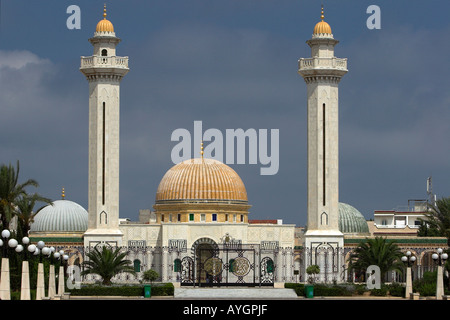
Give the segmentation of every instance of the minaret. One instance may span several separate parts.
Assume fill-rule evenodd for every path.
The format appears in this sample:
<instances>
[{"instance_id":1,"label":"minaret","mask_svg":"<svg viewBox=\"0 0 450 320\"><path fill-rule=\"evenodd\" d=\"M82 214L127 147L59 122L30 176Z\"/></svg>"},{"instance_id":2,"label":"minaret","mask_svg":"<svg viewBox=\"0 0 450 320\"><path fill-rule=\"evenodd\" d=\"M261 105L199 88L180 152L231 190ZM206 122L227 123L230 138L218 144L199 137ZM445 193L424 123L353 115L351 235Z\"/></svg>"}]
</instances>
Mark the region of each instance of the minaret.
<instances>
[{"instance_id":1,"label":"minaret","mask_svg":"<svg viewBox=\"0 0 450 320\"><path fill-rule=\"evenodd\" d=\"M106 19L106 6L105 4L103 19L98 22L93 38L88 39L94 48L93 56L81 57L81 65L80 70L86 77L89 83L89 183L88 208L89 216L88 229L84 235L85 246L91 246L101 243L107 243L113 245L121 245L123 235L119 229L119 154L120 82L129 70L128 65L128 57L122 57L116 56L116 47L120 40L116 37L112 23Z\"/></svg>"},{"instance_id":2,"label":"minaret","mask_svg":"<svg viewBox=\"0 0 450 320\"><path fill-rule=\"evenodd\" d=\"M347 72L347 60L334 57L334 48L338 41L334 39L329 24L324 21L323 6L322 8L321 20L316 25L311 39L306 42L311 48L311 58L300 58L298 72L304 79L307 85L307 106L308 122L307 126L308 142L308 210L307 231L305 235L305 249L309 256L305 259L306 265L317 264L321 269L320 280L325 281L340 280L340 269L344 262L340 261L341 257L319 256L319 252L339 252L343 247L343 235L339 230L338 220L339 216L339 182L338 178L339 170L338 127L338 85L341 79Z\"/></svg>"}]
</instances>

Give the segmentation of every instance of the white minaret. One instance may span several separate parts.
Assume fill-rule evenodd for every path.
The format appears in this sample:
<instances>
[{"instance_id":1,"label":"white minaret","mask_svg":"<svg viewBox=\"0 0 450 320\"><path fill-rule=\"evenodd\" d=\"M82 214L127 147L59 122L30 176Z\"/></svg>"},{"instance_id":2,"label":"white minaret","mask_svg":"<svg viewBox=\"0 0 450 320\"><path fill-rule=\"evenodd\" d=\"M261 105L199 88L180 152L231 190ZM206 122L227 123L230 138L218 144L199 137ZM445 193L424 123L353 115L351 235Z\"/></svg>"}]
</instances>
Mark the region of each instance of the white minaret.
<instances>
[{"instance_id":1,"label":"white minaret","mask_svg":"<svg viewBox=\"0 0 450 320\"><path fill-rule=\"evenodd\" d=\"M119 138L120 116L120 82L129 70L128 65L128 57L122 57L116 56L116 47L120 40L116 37L112 23L106 19L106 5L102 20L98 23L93 38L89 39L94 48L93 56L87 57L81 57L81 65L80 70L86 77L89 82L89 183L88 208L89 216L88 229L84 235L84 246L91 246L101 243L107 243L113 245L121 246L123 234L119 229Z\"/></svg>"},{"instance_id":2,"label":"white minaret","mask_svg":"<svg viewBox=\"0 0 450 320\"><path fill-rule=\"evenodd\" d=\"M339 183L338 114L338 85L342 76L347 73L347 60L334 57L334 48L338 41L334 39L329 24L325 22L322 8L321 21L316 24L312 37L307 43L311 48L311 58L300 58L298 72L304 79L307 85L308 137L308 210L307 231L305 235L305 265L319 265L321 272L319 276L320 281L330 282L334 280L341 281L342 275L341 269L344 264L343 257L338 253L343 251L343 235L339 230Z\"/></svg>"}]
</instances>

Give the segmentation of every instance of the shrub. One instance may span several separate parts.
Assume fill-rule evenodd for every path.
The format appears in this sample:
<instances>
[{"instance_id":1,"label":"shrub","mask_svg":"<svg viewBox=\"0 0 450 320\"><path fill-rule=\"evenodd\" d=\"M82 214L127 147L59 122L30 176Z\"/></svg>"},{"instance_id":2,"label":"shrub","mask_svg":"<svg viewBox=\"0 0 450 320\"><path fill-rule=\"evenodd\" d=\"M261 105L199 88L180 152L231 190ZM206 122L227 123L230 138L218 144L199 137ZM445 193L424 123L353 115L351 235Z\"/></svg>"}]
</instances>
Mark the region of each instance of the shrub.
<instances>
[{"instance_id":1,"label":"shrub","mask_svg":"<svg viewBox=\"0 0 450 320\"><path fill-rule=\"evenodd\" d=\"M308 280L309 283L314 283L315 281L315 276L320 273L320 269L318 265L311 265L306 269L306 273L309 275Z\"/></svg>"},{"instance_id":2,"label":"shrub","mask_svg":"<svg viewBox=\"0 0 450 320\"><path fill-rule=\"evenodd\" d=\"M354 289L355 294L359 295L363 295L367 290L366 285L355 285L355 291Z\"/></svg>"},{"instance_id":3,"label":"shrub","mask_svg":"<svg viewBox=\"0 0 450 320\"><path fill-rule=\"evenodd\" d=\"M418 290L421 296L435 296L436 294L436 283L424 283L420 286L419 286Z\"/></svg>"},{"instance_id":4,"label":"shrub","mask_svg":"<svg viewBox=\"0 0 450 320\"><path fill-rule=\"evenodd\" d=\"M294 289L298 297L304 295L304 284L292 283L285 283L285 288L289 288Z\"/></svg>"},{"instance_id":5,"label":"shrub","mask_svg":"<svg viewBox=\"0 0 450 320\"><path fill-rule=\"evenodd\" d=\"M70 290L71 295L76 296L144 296L144 286L140 285L109 286L93 285L87 285L82 287L79 289L74 289ZM156 284L152 285L152 296L169 296L174 294L174 288L172 283L166 283L162 284Z\"/></svg>"},{"instance_id":6,"label":"shrub","mask_svg":"<svg viewBox=\"0 0 450 320\"><path fill-rule=\"evenodd\" d=\"M372 289L370 293L371 296L387 296L388 290L388 288L385 284L381 285L380 289Z\"/></svg>"},{"instance_id":7,"label":"shrub","mask_svg":"<svg viewBox=\"0 0 450 320\"><path fill-rule=\"evenodd\" d=\"M413 291L415 292L419 292L421 296L433 296L436 294L436 290L437 272L435 271L433 272L424 272L423 277L414 281L413 282Z\"/></svg>"},{"instance_id":8,"label":"shrub","mask_svg":"<svg viewBox=\"0 0 450 320\"><path fill-rule=\"evenodd\" d=\"M314 295L317 296L351 296L352 294L352 290L350 290L344 286L338 285L331 285L317 284L315 285L314 286Z\"/></svg>"},{"instance_id":9,"label":"shrub","mask_svg":"<svg viewBox=\"0 0 450 320\"><path fill-rule=\"evenodd\" d=\"M146 270L143 275L143 280L146 281L150 281L152 283L156 280L158 279L159 275L155 270L151 269L147 270Z\"/></svg>"},{"instance_id":10,"label":"shrub","mask_svg":"<svg viewBox=\"0 0 450 320\"><path fill-rule=\"evenodd\" d=\"M405 296L406 288L402 285L399 283L395 283L395 282L388 286L389 294L392 296L400 297L404 297Z\"/></svg>"}]
</instances>

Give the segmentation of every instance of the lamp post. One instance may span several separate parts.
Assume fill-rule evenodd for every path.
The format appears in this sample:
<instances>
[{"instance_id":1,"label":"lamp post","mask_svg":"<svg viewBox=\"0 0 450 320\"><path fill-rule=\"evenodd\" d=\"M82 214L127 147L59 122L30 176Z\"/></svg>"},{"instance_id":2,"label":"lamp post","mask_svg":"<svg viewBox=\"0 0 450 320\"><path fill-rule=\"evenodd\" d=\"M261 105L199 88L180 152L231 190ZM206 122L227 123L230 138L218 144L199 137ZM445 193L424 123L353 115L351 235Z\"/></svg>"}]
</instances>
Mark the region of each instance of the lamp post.
<instances>
[{"instance_id":1,"label":"lamp post","mask_svg":"<svg viewBox=\"0 0 450 320\"><path fill-rule=\"evenodd\" d=\"M444 293L443 274L443 270L445 263L448 258L448 254L443 252L443 248L438 248L436 253L432 254L432 259L436 262L438 266L437 279L436 294L436 298L437 300L441 300Z\"/></svg>"},{"instance_id":2,"label":"lamp post","mask_svg":"<svg viewBox=\"0 0 450 320\"><path fill-rule=\"evenodd\" d=\"M13 239L8 240L11 234L9 230L5 229L1 233L2 240L0 240L0 244L3 248L3 254L1 266L0 287L0 300L11 300L10 285L10 273L8 253L8 247L15 249L18 244L17 240Z\"/></svg>"},{"instance_id":3,"label":"lamp post","mask_svg":"<svg viewBox=\"0 0 450 320\"><path fill-rule=\"evenodd\" d=\"M42 261L42 256L44 255L48 255L49 251L49 250L46 246L45 248L45 243L42 241L38 241L37 246L35 253L35 254L39 255L38 273L37 277L36 296L36 300L43 300L41 299L45 297L45 290L44 271L44 267Z\"/></svg>"},{"instance_id":4,"label":"lamp post","mask_svg":"<svg viewBox=\"0 0 450 320\"><path fill-rule=\"evenodd\" d=\"M7 248L6 244L8 241L9 236L10 238L10 231L6 229L4 229L1 233L2 241L3 251L3 258L7 258ZM4 244L6 245L3 246L3 244Z\"/></svg>"},{"instance_id":5,"label":"lamp post","mask_svg":"<svg viewBox=\"0 0 450 320\"><path fill-rule=\"evenodd\" d=\"M23 237L22 240L22 244L17 245L15 251L20 254L23 250L24 254L24 259L22 262L22 266L21 289L21 295L20 299L23 300L31 300L30 287L30 275L29 270L28 255L27 250L29 253L30 247L33 251L35 250L35 246L33 245L29 245L30 241L31 240L27 237ZM26 246L27 248L23 247Z\"/></svg>"},{"instance_id":6,"label":"lamp post","mask_svg":"<svg viewBox=\"0 0 450 320\"><path fill-rule=\"evenodd\" d=\"M49 252L48 254L50 259L49 274L49 278L48 297L53 300L56 294L56 288L55 273L54 258L55 250L54 246L49 248Z\"/></svg>"},{"instance_id":7,"label":"lamp post","mask_svg":"<svg viewBox=\"0 0 450 320\"><path fill-rule=\"evenodd\" d=\"M59 272L58 281L58 288L57 295L62 299L65 292L64 270L64 264L68 259L68 255L65 255L63 250L58 251L60 252L55 252L54 255L55 258L60 260Z\"/></svg>"},{"instance_id":8,"label":"lamp post","mask_svg":"<svg viewBox=\"0 0 450 320\"><path fill-rule=\"evenodd\" d=\"M416 257L412 255L411 251L407 251L405 257L404 255L401 259L407 266L406 283L405 298L408 298L413 291L412 288L412 274L411 269L412 265L416 262Z\"/></svg>"}]
</instances>

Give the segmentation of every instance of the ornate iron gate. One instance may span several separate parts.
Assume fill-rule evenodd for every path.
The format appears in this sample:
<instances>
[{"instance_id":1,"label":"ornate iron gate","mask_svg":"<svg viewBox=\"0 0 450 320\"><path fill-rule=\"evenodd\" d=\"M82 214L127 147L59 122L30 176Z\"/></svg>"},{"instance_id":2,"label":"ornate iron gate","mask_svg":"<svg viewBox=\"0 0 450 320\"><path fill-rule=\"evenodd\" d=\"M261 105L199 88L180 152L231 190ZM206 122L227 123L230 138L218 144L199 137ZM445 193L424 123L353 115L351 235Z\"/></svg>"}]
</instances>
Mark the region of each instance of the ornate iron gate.
<instances>
[{"instance_id":1,"label":"ornate iron gate","mask_svg":"<svg viewBox=\"0 0 450 320\"><path fill-rule=\"evenodd\" d=\"M266 256L260 261L260 250L259 245L224 244L213 246L200 246L195 248L193 257L184 257L181 262L181 285L208 286L269 286L274 284L274 264L272 258Z\"/></svg>"},{"instance_id":2,"label":"ornate iron gate","mask_svg":"<svg viewBox=\"0 0 450 320\"><path fill-rule=\"evenodd\" d=\"M192 258L188 256L184 257L181 261L181 284L184 285L193 285L194 283L194 263Z\"/></svg>"}]
</instances>

